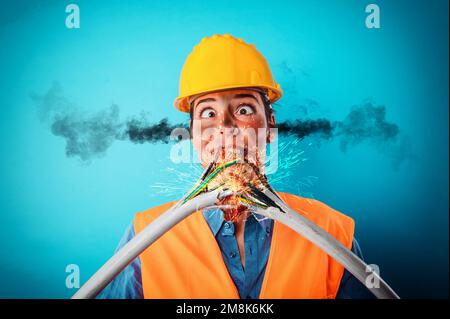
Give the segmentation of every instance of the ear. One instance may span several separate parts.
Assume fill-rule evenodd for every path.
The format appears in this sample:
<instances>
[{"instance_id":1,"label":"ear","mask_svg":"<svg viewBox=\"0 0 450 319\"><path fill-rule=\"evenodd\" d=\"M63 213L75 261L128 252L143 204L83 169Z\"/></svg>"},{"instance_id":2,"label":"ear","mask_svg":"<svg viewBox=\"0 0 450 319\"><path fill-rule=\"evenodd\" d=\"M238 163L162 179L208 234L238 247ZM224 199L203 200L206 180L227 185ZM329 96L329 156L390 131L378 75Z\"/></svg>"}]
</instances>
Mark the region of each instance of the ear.
<instances>
[{"instance_id":1,"label":"ear","mask_svg":"<svg viewBox=\"0 0 450 319\"><path fill-rule=\"evenodd\" d=\"M189 109L190 121L189 128L190 138L192 141L193 137L193 125L194 117L193 119L194 103L192 102L191 101Z\"/></svg>"},{"instance_id":2,"label":"ear","mask_svg":"<svg viewBox=\"0 0 450 319\"><path fill-rule=\"evenodd\" d=\"M276 128L276 122L274 112L272 111L267 121L268 125L266 141L267 143L271 143L274 140L275 136L272 136L274 135L270 133L270 129L275 128Z\"/></svg>"}]
</instances>

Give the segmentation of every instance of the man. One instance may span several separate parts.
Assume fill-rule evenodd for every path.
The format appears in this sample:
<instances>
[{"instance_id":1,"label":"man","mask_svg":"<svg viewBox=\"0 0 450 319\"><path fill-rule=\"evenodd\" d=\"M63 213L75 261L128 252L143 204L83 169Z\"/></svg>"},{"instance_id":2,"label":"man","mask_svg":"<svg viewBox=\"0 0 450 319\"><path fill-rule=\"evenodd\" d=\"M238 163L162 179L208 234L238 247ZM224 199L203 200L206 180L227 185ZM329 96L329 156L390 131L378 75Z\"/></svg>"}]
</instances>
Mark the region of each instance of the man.
<instances>
[{"instance_id":1,"label":"man","mask_svg":"<svg viewBox=\"0 0 450 319\"><path fill-rule=\"evenodd\" d=\"M102 291L99 298L338 298L372 298L371 293L338 263L317 247L282 224L248 212L247 207L234 203L234 207L207 209L196 212L177 225L146 250ZM272 104L282 97L281 87L274 81L267 61L254 46L227 34L204 38L193 50L185 62L180 79L180 95L175 101L175 108L190 114L192 141L204 168L213 160L223 162L239 156L246 162L251 163L263 170L266 145L275 139L271 130L277 126ZM362 258L357 241L353 238L354 226L353 220L319 201L279 192L282 199L292 208L316 223ZM171 202L137 214L119 245L118 249L171 206ZM263 133L263 138L255 138L255 132ZM223 204L233 202L233 198L227 198ZM236 180L245 179L245 176L235 176Z\"/></svg>"}]
</instances>

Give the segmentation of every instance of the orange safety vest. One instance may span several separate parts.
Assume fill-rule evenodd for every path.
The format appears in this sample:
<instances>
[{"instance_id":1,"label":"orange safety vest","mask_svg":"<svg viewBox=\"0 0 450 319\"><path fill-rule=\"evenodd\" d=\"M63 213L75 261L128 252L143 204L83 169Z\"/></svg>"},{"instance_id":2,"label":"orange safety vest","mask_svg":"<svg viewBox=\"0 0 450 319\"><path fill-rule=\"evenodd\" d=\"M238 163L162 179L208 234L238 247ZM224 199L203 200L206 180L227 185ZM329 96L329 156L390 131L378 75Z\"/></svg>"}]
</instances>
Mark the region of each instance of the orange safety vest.
<instances>
[{"instance_id":1,"label":"orange safety vest","mask_svg":"<svg viewBox=\"0 0 450 319\"><path fill-rule=\"evenodd\" d=\"M176 225L142 253L140 257L144 298L239 298L238 291L226 267L218 244L201 212L197 211ZM337 293L344 269L341 265L316 246L288 227L275 220L269 256L259 298L321 298L335 298ZM317 224L351 250L355 223L353 219L333 209L322 202L285 193L278 193L288 206ZM134 221L135 234L138 233L160 215L176 203L170 202L137 214Z\"/></svg>"}]
</instances>

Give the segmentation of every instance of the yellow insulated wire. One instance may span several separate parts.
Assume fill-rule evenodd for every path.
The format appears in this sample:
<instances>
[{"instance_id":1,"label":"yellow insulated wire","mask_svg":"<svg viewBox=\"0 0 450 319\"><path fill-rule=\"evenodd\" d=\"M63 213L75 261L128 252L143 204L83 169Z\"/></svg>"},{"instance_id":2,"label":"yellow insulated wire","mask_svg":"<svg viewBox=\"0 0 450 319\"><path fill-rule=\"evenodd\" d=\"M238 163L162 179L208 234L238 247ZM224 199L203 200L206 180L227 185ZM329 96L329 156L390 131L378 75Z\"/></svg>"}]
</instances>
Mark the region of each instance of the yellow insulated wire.
<instances>
[{"instance_id":1,"label":"yellow insulated wire","mask_svg":"<svg viewBox=\"0 0 450 319\"><path fill-rule=\"evenodd\" d=\"M199 194L199 193L205 189L208 184L219 172L225 168L235 164L239 162L239 159L221 164L201 183L198 187L193 190L189 196L185 199L183 203L192 198L193 198Z\"/></svg>"}]
</instances>

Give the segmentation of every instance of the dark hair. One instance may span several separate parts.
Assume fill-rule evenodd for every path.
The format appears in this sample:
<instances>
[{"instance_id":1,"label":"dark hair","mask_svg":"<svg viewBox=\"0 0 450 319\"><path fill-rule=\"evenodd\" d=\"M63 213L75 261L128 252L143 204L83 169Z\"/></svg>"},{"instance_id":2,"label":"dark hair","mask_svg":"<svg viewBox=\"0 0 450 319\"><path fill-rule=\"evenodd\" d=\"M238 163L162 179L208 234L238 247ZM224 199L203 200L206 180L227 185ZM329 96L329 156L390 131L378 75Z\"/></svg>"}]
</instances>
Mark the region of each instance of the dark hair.
<instances>
[{"instance_id":1,"label":"dark hair","mask_svg":"<svg viewBox=\"0 0 450 319\"><path fill-rule=\"evenodd\" d=\"M259 92L264 106L267 124L274 111L270 101L268 97L265 93L261 92ZM194 105L192 101L189 108L190 118L190 124L189 128L191 136L192 138L192 131L193 117L193 113Z\"/></svg>"}]
</instances>

